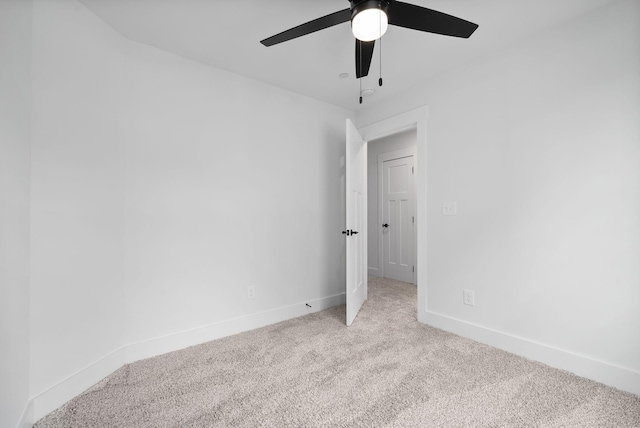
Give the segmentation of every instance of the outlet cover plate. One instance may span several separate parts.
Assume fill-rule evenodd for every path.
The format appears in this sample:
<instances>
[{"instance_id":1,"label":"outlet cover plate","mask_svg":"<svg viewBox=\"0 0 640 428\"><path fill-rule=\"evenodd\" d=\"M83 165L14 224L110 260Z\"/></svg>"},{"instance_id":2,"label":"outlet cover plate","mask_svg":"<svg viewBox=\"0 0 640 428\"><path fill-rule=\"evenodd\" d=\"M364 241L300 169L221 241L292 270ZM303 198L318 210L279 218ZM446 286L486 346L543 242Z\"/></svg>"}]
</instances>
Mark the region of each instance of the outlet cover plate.
<instances>
[{"instance_id":1,"label":"outlet cover plate","mask_svg":"<svg viewBox=\"0 0 640 428\"><path fill-rule=\"evenodd\" d=\"M457 214L457 202L455 201L444 201L442 207L442 215L445 216L456 216Z\"/></svg>"},{"instance_id":2,"label":"outlet cover plate","mask_svg":"<svg viewBox=\"0 0 640 428\"><path fill-rule=\"evenodd\" d=\"M255 286L248 286L247 289L247 295L248 299L255 299Z\"/></svg>"},{"instance_id":3,"label":"outlet cover plate","mask_svg":"<svg viewBox=\"0 0 640 428\"><path fill-rule=\"evenodd\" d=\"M472 290L464 289L463 292L463 304L471 306L475 306L475 298L474 291Z\"/></svg>"}]
</instances>

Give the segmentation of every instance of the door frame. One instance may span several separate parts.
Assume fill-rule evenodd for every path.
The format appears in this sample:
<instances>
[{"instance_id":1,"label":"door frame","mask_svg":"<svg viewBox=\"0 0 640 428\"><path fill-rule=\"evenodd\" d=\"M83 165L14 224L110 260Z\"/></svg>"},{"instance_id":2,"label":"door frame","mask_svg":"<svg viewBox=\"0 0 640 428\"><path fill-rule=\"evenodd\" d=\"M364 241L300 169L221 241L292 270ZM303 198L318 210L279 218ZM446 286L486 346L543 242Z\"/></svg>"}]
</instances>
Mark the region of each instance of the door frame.
<instances>
[{"instance_id":1,"label":"door frame","mask_svg":"<svg viewBox=\"0 0 640 428\"><path fill-rule=\"evenodd\" d=\"M425 105L418 108L381 120L359 128L360 133L365 141L371 141L400 133L408 130L415 129L417 134L416 154L415 163L418 172L415 183L415 194L416 228L417 250L415 255L416 265L417 307L417 318L419 322L426 324L427 306L427 268L428 264L427 241L427 134L428 109Z\"/></svg>"},{"instance_id":2,"label":"door frame","mask_svg":"<svg viewBox=\"0 0 640 428\"><path fill-rule=\"evenodd\" d=\"M384 162L409 157L413 157L414 166L417 170L417 164L416 147L409 147L411 148L400 149L379 154L377 160L378 164L377 168L378 194L378 202L377 207L379 223L381 222L383 217L384 197L383 181L384 173L383 168ZM378 228L378 264L381 277L384 277L384 242L383 229ZM413 255L412 260L412 264L415 268L413 275L413 283L416 284L417 259L416 255L417 251L416 221L413 224L414 229L412 233L414 239L412 245L412 249ZM411 178L412 182L412 197L413 199L412 214L417 220L416 209L416 196L417 192L416 185L416 175L412 174Z\"/></svg>"}]
</instances>

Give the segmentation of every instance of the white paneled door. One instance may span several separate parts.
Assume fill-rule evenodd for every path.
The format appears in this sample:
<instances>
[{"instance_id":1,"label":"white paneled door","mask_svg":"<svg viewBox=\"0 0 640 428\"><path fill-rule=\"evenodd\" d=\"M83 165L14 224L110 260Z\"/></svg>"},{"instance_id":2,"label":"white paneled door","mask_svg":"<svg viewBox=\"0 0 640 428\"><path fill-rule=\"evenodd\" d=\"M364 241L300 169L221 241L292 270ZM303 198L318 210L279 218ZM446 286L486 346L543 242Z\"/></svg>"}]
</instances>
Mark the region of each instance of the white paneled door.
<instances>
[{"instance_id":1,"label":"white paneled door","mask_svg":"<svg viewBox=\"0 0 640 428\"><path fill-rule=\"evenodd\" d=\"M405 282L414 283L414 238L415 234L414 225L415 220L413 194L414 156L382 161L382 219L383 267L384 277L390 278Z\"/></svg>"},{"instance_id":2,"label":"white paneled door","mask_svg":"<svg viewBox=\"0 0 640 428\"><path fill-rule=\"evenodd\" d=\"M357 314L367 297L367 226L366 222L367 216L366 207L367 157L367 145L351 121L347 118L346 130L346 229L342 232L346 240L346 319L348 327L352 324Z\"/></svg>"}]
</instances>

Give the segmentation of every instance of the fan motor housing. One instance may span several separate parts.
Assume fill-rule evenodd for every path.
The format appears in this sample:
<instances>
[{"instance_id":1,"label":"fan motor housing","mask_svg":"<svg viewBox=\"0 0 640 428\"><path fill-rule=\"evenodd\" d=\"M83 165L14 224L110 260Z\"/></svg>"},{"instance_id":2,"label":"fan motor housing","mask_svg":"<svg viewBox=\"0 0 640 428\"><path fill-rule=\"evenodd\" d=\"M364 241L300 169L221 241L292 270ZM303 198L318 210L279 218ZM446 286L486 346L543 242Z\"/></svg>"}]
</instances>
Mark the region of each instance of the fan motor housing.
<instances>
[{"instance_id":1,"label":"fan motor housing","mask_svg":"<svg viewBox=\"0 0 640 428\"><path fill-rule=\"evenodd\" d=\"M352 21L356 15L362 11L369 9L379 9L385 12L385 14L388 14L388 7L391 1L387 0L350 0L351 6L351 17Z\"/></svg>"}]
</instances>

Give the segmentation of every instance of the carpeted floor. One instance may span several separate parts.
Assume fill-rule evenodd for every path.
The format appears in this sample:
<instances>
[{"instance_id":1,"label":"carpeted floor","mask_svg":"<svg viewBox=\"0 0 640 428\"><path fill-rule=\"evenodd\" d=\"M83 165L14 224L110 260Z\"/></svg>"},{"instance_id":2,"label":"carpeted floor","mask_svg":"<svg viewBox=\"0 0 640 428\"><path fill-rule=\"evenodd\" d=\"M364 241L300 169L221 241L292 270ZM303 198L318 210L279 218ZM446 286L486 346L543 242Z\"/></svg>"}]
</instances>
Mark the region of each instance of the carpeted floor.
<instances>
[{"instance_id":1,"label":"carpeted floor","mask_svg":"<svg viewBox=\"0 0 640 428\"><path fill-rule=\"evenodd\" d=\"M38 422L36 428L107 427L387 427L640 427L640 398L535 362L417 323L415 315L416 290L414 285L383 279L369 278L369 298L351 328L345 326L344 305L256 330L126 365L101 382Z\"/></svg>"}]
</instances>

